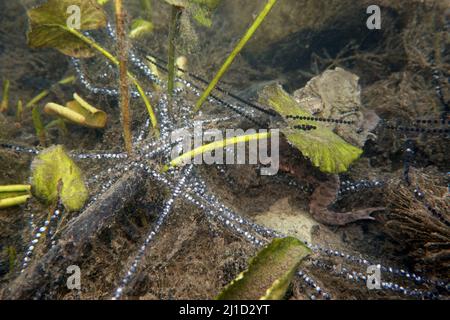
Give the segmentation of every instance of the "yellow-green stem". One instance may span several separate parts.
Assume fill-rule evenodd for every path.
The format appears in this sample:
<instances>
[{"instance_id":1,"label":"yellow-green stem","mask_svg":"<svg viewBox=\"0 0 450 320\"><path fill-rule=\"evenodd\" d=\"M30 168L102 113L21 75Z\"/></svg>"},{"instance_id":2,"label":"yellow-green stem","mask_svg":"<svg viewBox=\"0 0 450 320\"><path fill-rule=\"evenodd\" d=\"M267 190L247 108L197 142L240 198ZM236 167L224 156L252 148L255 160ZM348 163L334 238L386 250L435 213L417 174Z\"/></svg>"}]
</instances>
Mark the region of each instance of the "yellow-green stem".
<instances>
[{"instance_id":1,"label":"yellow-green stem","mask_svg":"<svg viewBox=\"0 0 450 320\"><path fill-rule=\"evenodd\" d=\"M0 112L5 112L8 110L9 102L9 92L10 82L9 80L5 80L3 83L3 89L2 100L0 106Z\"/></svg>"},{"instance_id":2,"label":"yellow-green stem","mask_svg":"<svg viewBox=\"0 0 450 320\"><path fill-rule=\"evenodd\" d=\"M31 186L29 185L3 185L5 186L0 186L0 193L13 192L28 192L31 190Z\"/></svg>"},{"instance_id":3,"label":"yellow-green stem","mask_svg":"<svg viewBox=\"0 0 450 320\"><path fill-rule=\"evenodd\" d=\"M178 157L172 160L169 164L165 166L163 170L166 171L171 167L175 167L180 165L184 163L188 160L193 158L198 155L218 149L224 148L230 145L234 145L240 143L244 143L255 140L259 140L266 139L270 137L270 132L263 133L259 133L239 136L218 141L213 142L196 148L190 151L185 153Z\"/></svg>"},{"instance_id":4,"label":"yellow-green stem","mask_svg":"<svg viewBox=\"0 0 450 320\"><path fill-rule=\"evenodd\" d=\"M49 94L51 92L48 90L44 90L41 92L33 98L27 103L25 107L26 109L30 108L34 106ZM59 81L57 84L63 85L65 84L72 83L76 80L75 76L69 76Z\"/></svg>"},{"instance_id":5,"label":"yellow-green stem","mask_svg":"<svg viewBox=\"0 0 450 320\"><path fill-rule=\"evenodd\" d=\"M26 201L32 196L30 195L22 195L24 196L20 196L3 199L0 199L0 209L9 207L16 206L26 203Z\"/></svg>"},{"instance_id":6,"label":"yellow-green stem","mask_svg":"<svg viewBox=\"0 0 450 320\"><path fill-rule=\"evenodd\" d=\"M278 0L268 0L265 6L251 26L247 31L236 46L232 52L228 57L220 69L199 99L196 104L194 111L197 112L202 106L223 75L224 75L231 65L236 57L241 51L259 27L277 1Z\"/></svg>"},{"instance_id":7,"label":"yellow-green stem","mask_svg":"<svg viewBox=\"0 0 450 320\"><path fill-rule=\"evenodd\" d=\"M37 136L41 145L44 146L46 145L46 133L44 125L43 125L39 110L37 106L36 106L32 108L32 117L33 125L34 125Z\"/></svg>"},{"instance_id":8,"label":"yellow-green stem","mask_svg":"<svg viewBox=\"0 0 450 320\"><path fill-rule=\"evenodd\" d=\"M17 253L15 247L11 246L10 245L7 249L9 260L9 272L11 275L14 271L16 265L17 259Z\"/></svg>"},{"instance_id":9,"label":"yellow-green stem","mask_svg":"<svg viewBox=\"0 0 450 320\"><path fill-rule=\"evenodd\" d=\"M143 15L146 20L152 22L152 5L151 0L141 0L140 3L141 3L141 7L143 11Z\"/></svg>"},{"instance_id":10,"label":"yellow-green stem","mask_svg":"<svg viewBox=\"0 0 450 320\"><path fill-rule=\"evenodd\" d=\"M19 100L17 104L16 115L16 122L19 123L22 121L23 109L23 105L22 100Z\"/></svg>"},{"instance_id":11,"label":"yellow-green stem","mask_svg":"<svg viewBox=\"0 0 450 320\"><path fill-rule=\"evenodd\" d=\"M81 125L85 125L86 121L86 118L82 115L64 106L53 103L47 103L44 108L44 112L48 114L56 115L72 122Z\"/></svg>"}]
</instances>

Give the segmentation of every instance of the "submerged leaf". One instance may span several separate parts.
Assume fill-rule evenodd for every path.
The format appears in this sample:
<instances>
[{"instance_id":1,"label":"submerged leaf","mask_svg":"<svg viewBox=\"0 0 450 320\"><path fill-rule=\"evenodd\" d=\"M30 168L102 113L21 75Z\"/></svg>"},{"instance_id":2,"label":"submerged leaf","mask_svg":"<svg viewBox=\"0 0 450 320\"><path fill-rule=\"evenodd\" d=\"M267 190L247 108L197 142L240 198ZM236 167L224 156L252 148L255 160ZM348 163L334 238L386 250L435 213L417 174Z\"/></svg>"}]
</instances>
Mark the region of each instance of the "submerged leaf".
<instances>
[{"instance_id":1,"label":"submerged leaf","mask_svg":"<svg viewBox=\"0 0 450 320\"><path fill-rule=\"evenodd\" d=\"M46 149L39 154L34 160L32 164L32 189L35 196L47 202L53 202L57 200L59 194L62 203L68 211L76 211L82 208L88 197L88 192L83 179L81 171L69 156L67 155L62 146L58 145Z\"/></svg>"},{"instance_id":2,"label":"submerged leaf","mask_svg":"<svg viewBox=\"0 0 450 320\"><path fill-rule=\"evenodd\" d=\"M105 127L107 119L107 114L103 111L96 108L91 105L75 93L73 96L75 100L67 103L66 107L82 115L85 119L85 125L89 127L96 128L101 128Z\"/></svg>"},{"instance_id":3,"label":"submerged leaf","mask_svg":"<svg viewBox=\"0 0 450 320\"><path fill-rule=\"evenodd\" d=\"M212 23L211 16L213 12L219 5L221 0L165 0L168 4L188 10L188 14L199 24L207 27L211 27Z\"/></svg>"},{"instance_id":4,"label":"submerged leaf","mask_svg":"<svg viewBox=\"0 0 450 320\"><path fill-rule=\"evenodd\" d=\"M191 8L190 11L194 19L200 24L207 27L211 27L212 23L211 17L213 11L217 8L220 3L220 0L192 0Z\"/></svg>"},{"instance_id":5,"label":"submerged leaf","mask_svg":"<svg viewBox=\"0 0 450 320\"><path fill-rule=\"evenodd\" d=\"M252 300L259 299L272 300L283 299L285 295L293 276L301 261L310 253L310 249L305 246L300 240L291 237L275 239L266 247L259 252L257 256L252 259L247 270L242 273L225 288L216 299L223 300Z\"/></svg>"},{"instance_id":6,"label":"submerged leaf","mask_svg":"<svg viewBox=\"0 0 450 320\"><path fill-rule=\"evenodd\" d=\"M103 111L96 108L92 106L79 96L76 94L74 94L74 100L66 103L66 107L53 103L49 103L45 106L44 111L50 114L54 114L72 122L81 125L92 128L104 128L106 124L107 118L107 114Z\"/></svg>"},{"instance_id":7,"label":"submerged leaf","mask_svg":"<svg viewBox=\"0 0 450 320\"><path fill-rule=\"evenodd\" d=\"M48 47L55 48L67 55L80 58L90 57L95 54L91 47L71 32L71 16L75 13L68 9L74 6L80 7L80 20L79 31L94 30L105 26L107 21L105 13L99 4L93 0L50 0L38 7L28 10L28 14L30 25L27 35L28 45L33 48L39 48ZM76 17L74 16L74 22L76 22Z\"/></svg>"},{"instance_id":8,"label":"submerged leaf","mask_svg":"<svg viewBox=\"0 0 450 320\"><path fill-rule=\"evenodd\" d=\"M276 84L265 87L260 94L260 102L269 106L282 116L288 126L281 130L288 140L305 156L324 173L339 173L347 171L350 165L359 158L362 153L361 149L348 143L328 128L313 121L286 118L291 116L311 117L312 115L303 109L281 86ZM307 125L316 127L316 129L308 131L293 128L299 125Z\"/></svg>"},{"instance_id":9,"label":"submerged leaf","mask_svg":"<svg viewBox=\"0 0 450 320\"><path fill-rule=\"evenodd\" d=\"M134 19L131 25L131 30L128 36L132 39L136 39L148 34L150 34L153 30L153 23L144 19Z\"/></svg>"}]
</instances>

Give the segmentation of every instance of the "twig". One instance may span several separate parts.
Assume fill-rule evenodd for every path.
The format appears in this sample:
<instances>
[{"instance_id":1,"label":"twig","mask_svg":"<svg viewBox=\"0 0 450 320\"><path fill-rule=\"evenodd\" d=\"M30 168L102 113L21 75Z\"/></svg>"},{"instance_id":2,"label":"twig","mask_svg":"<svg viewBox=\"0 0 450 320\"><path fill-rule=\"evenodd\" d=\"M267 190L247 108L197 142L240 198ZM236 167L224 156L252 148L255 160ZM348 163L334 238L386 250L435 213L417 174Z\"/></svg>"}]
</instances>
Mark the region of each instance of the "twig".
<instances>
[{"instance_id":1,"label":"twig","mask_svg":"<svg viewBox=\"0 0 450 320\"><path fill-rule=\"evenodd\" d=\"M129 155L132 153L132 137L130 125L129 95L128 79L127 74L127 68L128 52L126 42L125 23L122 0L115 0L116 27L116 31L118 44L119 68L120 78L120 103L124 141L126 150Z\"/></svg>"}]
</instances>

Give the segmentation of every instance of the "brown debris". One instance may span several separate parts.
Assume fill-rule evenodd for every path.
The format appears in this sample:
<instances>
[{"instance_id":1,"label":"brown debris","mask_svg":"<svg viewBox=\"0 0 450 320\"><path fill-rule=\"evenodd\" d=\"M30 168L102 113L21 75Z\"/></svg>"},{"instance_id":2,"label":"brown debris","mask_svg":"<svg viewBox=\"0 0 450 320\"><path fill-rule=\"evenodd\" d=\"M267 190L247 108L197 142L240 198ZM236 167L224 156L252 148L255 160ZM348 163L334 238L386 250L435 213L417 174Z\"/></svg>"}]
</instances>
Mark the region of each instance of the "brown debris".
<instances>
[{"instance_id":1,"label":"brown debris","mask_svg":"<svg viewBox=\"0 0 450 320\"><path fill-rule=\"evenodd\" d=\"M442 221L431 213L426 207L427 204L439 212L445 220L450 221L450 208L449 197L447 188L437 174L423 171L424 170L413 170L410 174L412 183L412 187L407 186L401 182L392 183L388 188L387 197L391 207L390 213L385 224L387 233L395 239L408 251L408 255L413 259L416 264L416 268L430 271L439 277L447 278L450 265L450 228ZM425 195L423 199L418 199L411 190L418 187Z\"/></svg>"}]
</instances>

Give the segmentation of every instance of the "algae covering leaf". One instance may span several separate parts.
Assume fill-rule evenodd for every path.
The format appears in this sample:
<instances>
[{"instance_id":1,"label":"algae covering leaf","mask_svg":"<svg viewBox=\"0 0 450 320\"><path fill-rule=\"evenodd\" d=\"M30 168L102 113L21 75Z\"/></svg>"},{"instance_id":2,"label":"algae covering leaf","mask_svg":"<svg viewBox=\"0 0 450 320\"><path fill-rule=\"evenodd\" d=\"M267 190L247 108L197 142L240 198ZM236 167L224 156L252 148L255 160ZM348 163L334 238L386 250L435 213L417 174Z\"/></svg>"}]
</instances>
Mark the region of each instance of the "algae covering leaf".
<instances>
[{"instance_id":1,"label":"algae covering leaf","mask_svg":"<svg viewBox=\"0 0 450 320\"><path fill-rule=\"evenodd\" d=\"M38 48L49 47L54 48L67 55L79 58L84 58L93 56L94 52L91 47L79 38L73 31L81 31L92 30L104 27L107 21L106 15L101 6L95 0L49 0L42 5L32 9L28 10L29 24L29 29L27 35L28 45L33 48Z\"/></svg>"},{"instance_id":2,"label":"algae covering leaf","mask_svg":"<svg viewBox=\"0 0 450 320\"><path fill-rule=\"evenodd\" d=\"M83 179L81 171L73 161L67 154L61 145L57 145L46 149L37 156L32 163L32 189L35 196L47 202L53 202L57 200L59 194L62 203L68 211L76 211L81 209L85 203L88 197L88 192Z\"/></svg>"},{"instance_id":3,"label":"algae covering leaf","mask_svg":"<svg viewBox=\"0 0 450 320\"><path fill-rule=\"evenodd\" d=\"M153 22L148 21L144 19L134 19L131 25L131 30L129 33L129 37L132 39L136 39L149 34L152 33L154 27L152 23Z\"/></svg>"},{"instance_id":4,"label":"algae covering leaf","mask_svg":"<svg viewBox=\"0 0 450 320\"><path fill-rule=\"evenodd\" d=\"M273 240L270 244L260 251L250 262L248 269L243 272L224 289L217 297L218 300L253 300L257 299L270 300L278 300L283 299L297 268L302 260L310 253L310 249L305 246L300 240L292 237L287 237Z\"/></svg>"},{"instance_id":5,"label":"algae covering leaf","mask_svg":"<svg viewBox=\"0 0 450 320\"><path fill-rule=\"evenodd\" d=\"M217 8L220 3L220 0L191 0L191 12L192 16L199 24L207 27L211 27L212 21L211 16L213 11Z\"/></svg>"},{"instance_id":6,"label":"algae covering leaf","mask_svg":"<svg viewBox=\"0 0 450 320\"><path fill-rule=\"evenodd\" d=\"M323 172L328 173L339 173L347 171L350 165L359 158L362 153L361 149L348 143L331 130L313 121L294 119L286 117L290 116L313 117L310 113L302 109L300 105L279 85L276 84L265 87L260 94L259 99L261 103L269 106L282 116L288 126L281 130L288 140L292 144L317 167ZM317 129L307 131L293 128L300 125L313 126Z\"/></svg>"},{"instance_id":7,"label":"algae covering leaf","mask_svg":"<svg viewBox=\"0 0 450 320\"><path fill-rule=\"evenodd\" d=\"M219 5L221 0L165 0L168 4L186 9L188 10L190 16L198 23L203 26L211 27L212 23L211 16L213 12Z\"/></svg>"}]
</instances>

